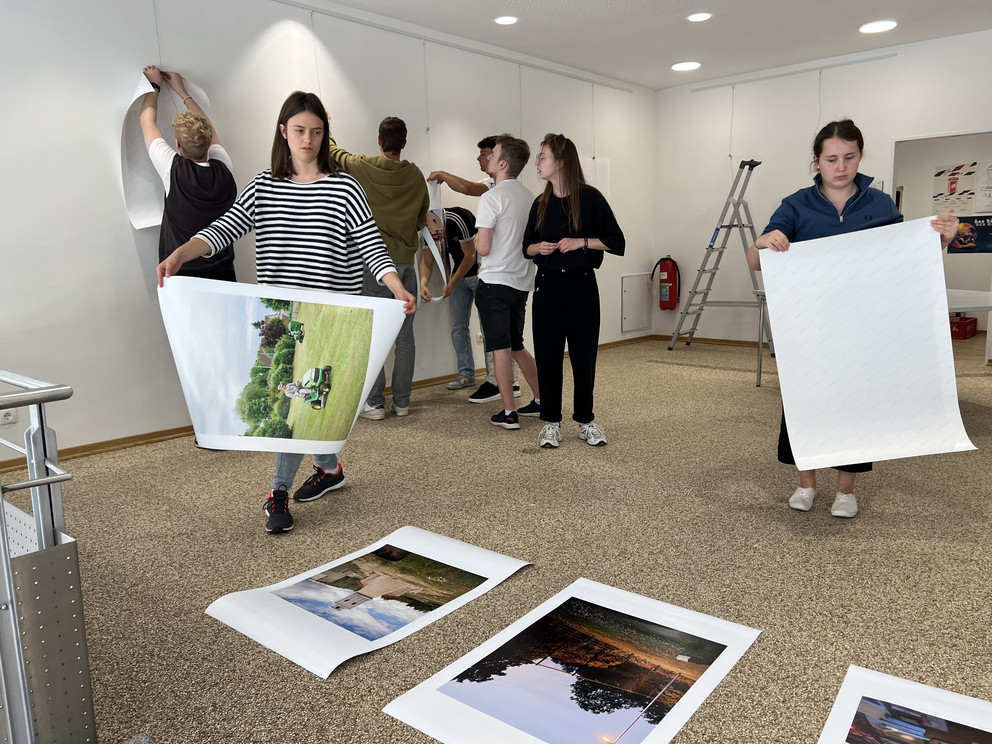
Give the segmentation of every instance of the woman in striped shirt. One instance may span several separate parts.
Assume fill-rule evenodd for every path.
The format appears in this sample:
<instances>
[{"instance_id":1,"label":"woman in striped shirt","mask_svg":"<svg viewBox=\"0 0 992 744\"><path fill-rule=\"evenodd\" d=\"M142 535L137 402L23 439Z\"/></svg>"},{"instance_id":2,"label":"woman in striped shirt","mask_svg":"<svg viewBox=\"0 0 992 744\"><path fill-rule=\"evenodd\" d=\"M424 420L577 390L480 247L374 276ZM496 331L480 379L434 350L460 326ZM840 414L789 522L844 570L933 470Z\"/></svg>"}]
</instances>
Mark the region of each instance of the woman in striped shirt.
<instances>
[{"instance_id":1,"label":"woman in striped shirt","mask_svg":"<svg viewBox=\"0 0 992 744\"><path fill-rule=\"evenodd\" d=\"M259 174L246 187L228 212L173 252L157 268L159 286L188 260L213 254L253 230L256 234L256 263L258 284L360 294L364 266L402 302L407 315L415 310L415 298L404 289L379 235L365 193L355 179L341 171L329 155L326 138L329 127L325 108L315 94L296 91L283 104L273 142L271 168ZM302 455L278 453L271 491L265 505L268 533L291 531L294 523L288 507L288 490L302 461ZM342 468L335 454L315 455L315 472L293 496L296 501L311 501L346 484Z\"/></svg>"}]
</instances>

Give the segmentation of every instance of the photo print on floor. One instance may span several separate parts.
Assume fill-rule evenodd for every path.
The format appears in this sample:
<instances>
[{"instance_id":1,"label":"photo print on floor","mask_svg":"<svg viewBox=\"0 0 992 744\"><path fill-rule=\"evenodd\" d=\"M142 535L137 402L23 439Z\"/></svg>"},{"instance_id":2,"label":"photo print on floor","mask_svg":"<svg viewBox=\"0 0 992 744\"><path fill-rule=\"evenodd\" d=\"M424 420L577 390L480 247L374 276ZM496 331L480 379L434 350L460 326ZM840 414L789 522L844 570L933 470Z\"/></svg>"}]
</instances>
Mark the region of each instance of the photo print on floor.
<instances>
[{"instance_id":1,"label":"photo print on floor","mask_svg":"<svg viewBox=\"0 0 992 744\"><path fill-rule=\"evenodd\" d=\"M384 711L446 744L486 744L541 741L550 744L659 744L670 740L756 639L759 631L586 580L580 579L466 656L385 707Z\"/></svg>"},{"instance_id":2,"label":"photo print on floor","mask_svg":"<svg viewBox=\"0 0 992 744\"><path fill-rule=\"evenodd\" d=\"M325 680L335 668L348 659L390 645L445 616L488 591L525 566L526 562L408 525L365 548L274 585L225 595L212 603L206 613Z\"/></svg>"}]
</instances>

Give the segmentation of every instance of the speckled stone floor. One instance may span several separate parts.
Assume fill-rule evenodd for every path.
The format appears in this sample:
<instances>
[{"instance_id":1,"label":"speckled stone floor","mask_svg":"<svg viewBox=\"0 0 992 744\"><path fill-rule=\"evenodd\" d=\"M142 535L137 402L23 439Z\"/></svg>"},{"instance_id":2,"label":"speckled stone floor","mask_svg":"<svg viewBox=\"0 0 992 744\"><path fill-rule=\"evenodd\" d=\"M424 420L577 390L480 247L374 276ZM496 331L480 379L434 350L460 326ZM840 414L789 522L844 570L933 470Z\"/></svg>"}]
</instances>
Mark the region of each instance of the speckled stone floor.
<instances>
[{"instance_id":1,"label":"speckled stone floor","mask_svg":"<svg viewBox=\"0 0 992 744\"><path fill-rule=\"evenodd\" d=\"M110 744L144 733L158 744L202 742L379 742L421 744L433 740L380 712L385 704L478 645L580 576L763 630L757 642L676 737L676 744L815 742L850 663L978 697L992 699L989 497L992 493L992 369L971 358L957 363L961 411L977 451L880 463L857 484L862 513L850 521L828 515L835 476L821 474L821 496L808 514L786 506L796 475L774 459L781 400L773 361L766 358L764 386L754 387L754 348L697 343L671 352L658 340L602 351L597 384L597 418L609 437L608 447L592 448L578 440L570 422L559 450L538 449L539 420L525 419L519 432L489 426L496 405L468 405L467 391L449 392L442 385L415 390L409 418L358 422L341 457L350 483L332 496L292 508L298 527L286 536L266 535L262 507L274 460L270 454L197 451L191 437L68 461L75 478L66 488L67 529L79 542L99 741ZM323 681L203 614L208 604L225 593L274 583L353 551L408 523L533 562L490 593L391 647L351 660Z\"/></svg>"}]
</instances>

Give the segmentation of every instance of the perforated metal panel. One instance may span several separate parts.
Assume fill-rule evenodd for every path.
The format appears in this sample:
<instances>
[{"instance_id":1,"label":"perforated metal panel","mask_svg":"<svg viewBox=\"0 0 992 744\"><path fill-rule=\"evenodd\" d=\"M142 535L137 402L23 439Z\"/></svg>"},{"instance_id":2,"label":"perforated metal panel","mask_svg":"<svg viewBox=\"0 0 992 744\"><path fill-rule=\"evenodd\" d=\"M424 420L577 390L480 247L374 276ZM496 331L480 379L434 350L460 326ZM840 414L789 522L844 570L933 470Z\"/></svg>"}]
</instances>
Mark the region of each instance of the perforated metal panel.
<instances>
[{"instance_id":1,"label":"perforated metal panel","mask_svg":"<svg viewBox=\"0 0 992 744\"><path fill-rule=\"evenodd\" d=\"M11 558L37 551L39 547L35 521L33 517L5 500L3 504L7 530L7 537Z\"/></svg>"},{"instance_id":2,"label":"perforated metal panel","mask_svg":"<svg viewBox=\"0 0 992 744\"><path fill-rule=\"evenodd\" d=\"M37 744L95 744L96 739L87 648L84 625L76 543L69 538L69 542L42 551L25 554L11 560L16 603Z\"/></svg>"}]
</instances>

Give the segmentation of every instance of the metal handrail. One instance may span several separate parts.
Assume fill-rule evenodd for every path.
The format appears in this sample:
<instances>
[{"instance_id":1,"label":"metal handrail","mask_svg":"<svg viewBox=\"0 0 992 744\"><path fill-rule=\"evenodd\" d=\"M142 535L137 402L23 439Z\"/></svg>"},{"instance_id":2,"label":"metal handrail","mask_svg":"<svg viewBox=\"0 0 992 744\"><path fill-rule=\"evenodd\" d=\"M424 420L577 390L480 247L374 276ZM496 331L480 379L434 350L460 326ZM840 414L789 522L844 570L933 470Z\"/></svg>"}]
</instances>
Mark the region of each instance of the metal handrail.
<instances>
[{"instance_id":1,"label":"metal handrail","mask_svg":"<svg viewBox=\"0 0 992 744\"><path fill-rule=\"evenodd\" d=\"M4 370L0 370L0 381L29 392L13 392L0 394L0 410L47 403L67 399L73 395L73 390L69 385L44 382Z\"/></svg>"},{"instance_id":2,"label":"metal handrail","mask_svg":"<svg viewBox=\"0 0 992 744\"><path fill-rule=\"evenodd\" d=\"M42 486L65 482L72 479L72 475L63 470L60 474L53 476L42 478L38 478L11 484L0 485L0 493L4 493L32 488ZM56 470L61 470L50 463L46 460L49 469Z\"/></svg>"},{"instance_id":3,"label":"metal handrail","mask_svg":"<svg viewBox=\"0 0 992 744\"><path fill-rule=\"evenodd\" d=\"M0 438L0 444L23 454L27 459L28 480L8 485L0 484L0 494L18 490L31 489L40 549L59 544L59 536L64 530L61 483L71 479L72 475L59 466L55 433L47 425L45 403L63 400L73 396L73 390L69 385L45 382L5 370L0 370L0 382L19 388L21 391L0 393L0 409L26 407L30 409L31 425L25 432L25 448Z\"/></svg>"}]
</instances>

